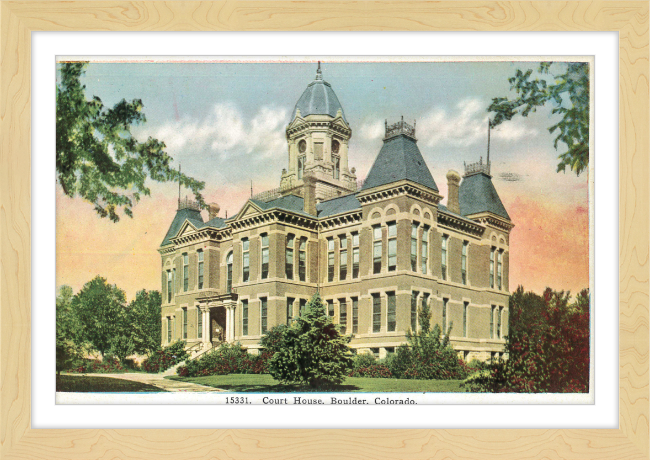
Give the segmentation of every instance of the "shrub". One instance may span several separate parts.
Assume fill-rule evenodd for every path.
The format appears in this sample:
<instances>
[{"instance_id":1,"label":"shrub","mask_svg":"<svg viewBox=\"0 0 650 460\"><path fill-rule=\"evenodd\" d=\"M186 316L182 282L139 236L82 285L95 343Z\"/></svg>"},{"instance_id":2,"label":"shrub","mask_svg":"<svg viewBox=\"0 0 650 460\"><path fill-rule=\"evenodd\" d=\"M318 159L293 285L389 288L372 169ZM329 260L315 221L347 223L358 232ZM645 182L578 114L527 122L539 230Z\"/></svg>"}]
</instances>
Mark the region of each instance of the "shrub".
<instances>
[{"instance_id":1,"label":"shrub","mask_svg":"<svg viewBox=\"0 0 650 460\"><path fill-rule=\"evenodd\" d=\"M366 368L377 364L377 360L373 354L367 353L363 353L354 355L352 363L353 370L362 368Z\"/></svg>"},{"instance_id":2,"label":"shrub","mask_svg":"<svg viewBox=\"0 0 650 460\"><path fill-rule=\"evenodd\" d=\"M393 376L390 370L386 365L382 364L374 364L367 366L363 367L355 368L347 375L350 377L355 377L378 378L392 378Z\"/></svg>"},{"instance_id":3,"label":"shrub","mask_svg":"<svg viewBox=\"0 0 650 460\"><path fill-rule=\"evenodd\" d=\"M259 374L268 372L268 362L271 352L265 351L258 355L253 355L249 353L239 344L230 344L224 343L219 347L206 353L197 359L186 362L184 366L179 367L177 371L178 375L183 377L187 376L192 377L197 376L218 375L222 375L234 373L239 374Z\"/></svg>"},{"instance_id":4,"label":"shrub","mask_svg":"<svg viewBox=\"0 0 650 460\"><path fill-rule=\"evenodd\" d=\"M574 303L569 304L569 293L554 291L547 287L542 297L530 292L526 293L520 286L510 299L509 310L509 334L506 350L509 356L507 361L491 364L486 372L467 380L464 384L473 392L575 393L589 391L589 335L590 331L589 312L589 291L584 289L577 297Z\"/></svg>"},{"instance_id":5,"label":"shrub","mask_svg":"<svg viewBox=\"0 0 650 460\"><path fill-rule=\"evenodd\" d=\"M185 360L188 355L187 351L185 351L185 341L177 341L165 348L160 349L149 355L142 364L142 368L147 372L152 373L156 373L164 371L177 364Z\"/></svg>"},{"instance_id":6,"label":"shrub","mask_svg":"<svg viewBox=\"0 0 650 460\"><path fill-rule=\"evenodd\" d=\"M269 373L277 380L284 383L308 385L312 388L341 383L352 367L352 353L348 346L351 336L343 336L327 314L319 294L317 292L307 304L305 312L294 320L291 326L286 329L282 335L279 345L269 363Z\"/></svg>"},{"instance_id":7,"label":"shrub","mask_svg":"<svg viewBox=\"0 0 650 460\"><path fill-rule=\"evenodd\" d=\"M118 359L107 355L102 361L98 360L86 359L82 360L77 366L68 371L72 373L115 373L124 372L125 368L120 363Z\"/></svg>"}]
</instances>

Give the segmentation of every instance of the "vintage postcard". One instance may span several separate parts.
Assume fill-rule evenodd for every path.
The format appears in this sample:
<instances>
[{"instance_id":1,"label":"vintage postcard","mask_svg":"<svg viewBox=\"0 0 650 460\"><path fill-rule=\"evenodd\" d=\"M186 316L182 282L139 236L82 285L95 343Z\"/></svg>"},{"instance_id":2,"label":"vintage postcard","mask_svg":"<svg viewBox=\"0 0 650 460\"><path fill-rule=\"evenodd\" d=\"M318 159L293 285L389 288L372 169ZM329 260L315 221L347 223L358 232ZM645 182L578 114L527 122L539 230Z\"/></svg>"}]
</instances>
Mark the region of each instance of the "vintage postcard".
<instances>
[{"instance_id":1,"label":"vintage postcard","mask_svg":"<svg viewBox=\"0 0 650 460\"><path fill-rule=\"evenodd\" d=\"M61 57L56 64L56 397L59 404L177 402L283 405L302 404L417 404L470 401L457 398L499 394L534 394L537 402L593 403L593 279L591 253L593 206L593 61L590 57L468 58L221 58Z\"/></svg>"}]
</instances>

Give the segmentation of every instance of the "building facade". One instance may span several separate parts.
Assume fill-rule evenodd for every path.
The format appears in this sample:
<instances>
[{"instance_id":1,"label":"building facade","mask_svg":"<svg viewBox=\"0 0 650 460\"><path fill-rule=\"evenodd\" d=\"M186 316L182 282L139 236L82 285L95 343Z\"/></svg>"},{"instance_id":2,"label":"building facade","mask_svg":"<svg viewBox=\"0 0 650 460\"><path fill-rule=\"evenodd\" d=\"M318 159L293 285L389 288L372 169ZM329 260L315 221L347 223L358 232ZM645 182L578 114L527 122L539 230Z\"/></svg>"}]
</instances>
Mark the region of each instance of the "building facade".
<instances>
[{"instance_id":1,"label":"building facade","mask_svg":"<svg viewBox=\"0 0 650 460\"><path fill-rule=\"evenodd\" d=\"M432 323L450 331L450 342L462 358L487 360L503 353L508 322L509 233L514 226L491 180L489 161L466 165L463 177L455 171L447 172L448 192L447 206L442 206L438 187L417 146L416 126L402 121L386 126L383 144L363 184L358 184L354 168L349 168L348 142L353 134L333 89L324 81L319 66L317 74L298 101L286 130L288 149L288 167L282 171L280 187L252 197L234 217L220 218L218 206L212 204L206 221L195 203L179 200L179 208L159 249L162 259L162 345L183 339L196 356L223 342L239 342L254 353L263 334L278 324L289 324L304 308L313 293L320 292L330 315L352 339L349 345L359 352L371 352L381 358L406 342L407 332L418 328L417 310L426 302L432 313Z\"/></svg>"}]
</instances>

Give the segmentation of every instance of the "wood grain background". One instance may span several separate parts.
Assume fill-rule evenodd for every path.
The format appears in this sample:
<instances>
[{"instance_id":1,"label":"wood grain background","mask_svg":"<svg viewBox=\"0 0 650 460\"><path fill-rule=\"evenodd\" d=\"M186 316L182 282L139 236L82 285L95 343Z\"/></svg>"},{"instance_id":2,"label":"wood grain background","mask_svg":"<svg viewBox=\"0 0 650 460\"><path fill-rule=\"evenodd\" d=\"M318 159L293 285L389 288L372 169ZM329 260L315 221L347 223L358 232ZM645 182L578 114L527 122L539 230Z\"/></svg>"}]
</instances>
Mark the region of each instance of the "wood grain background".
<instances>
[{"instance_id":1,"label":"wood grain background","mask_svg":"<svg viewBox=\"0 0 650 460\"><path fill-rule=\"evenodd\" d=\"M111 458L190 459L216 458L255 459L333 458L340 459L534 459L567 458L594 459L649 459L648 341L649 235L648 139L649 119L648 2L369 2L353 1L89 2L1 2L0 7L0 358L0 459L107 459ZM620 310L620 429L609 430L161 430L33 430L30 425L30 292L31 288L30 267L30 87L31 31L60 31L83 30L120 31L310 30L527 31L618 31L620 43L620 167L619 245Z\"/></svg>"}]
</instances>

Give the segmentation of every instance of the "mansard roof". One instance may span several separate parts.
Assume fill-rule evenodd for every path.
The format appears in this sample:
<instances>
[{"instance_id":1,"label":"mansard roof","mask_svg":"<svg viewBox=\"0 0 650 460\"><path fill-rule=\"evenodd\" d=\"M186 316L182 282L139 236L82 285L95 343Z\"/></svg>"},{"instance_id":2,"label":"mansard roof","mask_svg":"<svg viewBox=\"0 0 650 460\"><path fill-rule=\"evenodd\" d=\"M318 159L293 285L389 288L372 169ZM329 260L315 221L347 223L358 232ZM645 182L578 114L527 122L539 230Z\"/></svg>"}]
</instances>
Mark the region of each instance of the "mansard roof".
<instances>
[{"instance_id":1,"label":"mansard roof","mask_svg":"<svg viewBox=\"0 0 650 460\"><path fill-rule=\"evenodd\" d=\"M260 208L260 209L265 210L276 208L301 214L308 215L304 210L304 198L294 195L286 195L267 202L253 199L249 200Z\"/></svg>"},{"instance_id":2,"label":"mansard roof","mask_svg":"<svg viewBox=\"0 0 650 460\"><path fill-rule=\"evenodd\" d=\"M355 210L361 210L361 205L355 194L349 194L344 196L339 197L318 203L316 206L318 217L322 218Z\"/></svg>"},{"instance_id":3,"label":"mansard roof","mask_svg":"<svg viewBox=\"0 0 650 460\"><path fill-rule=\"evenodd\" d=\"M438 191L437 186L416 143L415 139L405 134L400 134L390 138L384 139L384 143L378 155L365 180L361 191L406 179L434 190Z\"/></svg>"},{"instance_id":4,"label":"mansard roof","mask_svg":"<svg viewBox=\"0 0 650 460\"><path fill-rule=\"evenodd\" d=\"M464 216L472 215L483 212L490 212L506 219L511 220L492 182L491 177L485 173L481 172L464 177L459 188L459 197L460 213Z\"/></svg>"},{"instance_id":5,"label":"mansard roof","mask_svg":"<svg viewBox=\"0 0 650 460\"><path fill-rule=\"evenodd\" d=\"M175 237L178 233L186 220L198 228L202 227L204 223L200 211L190 208L178 209L176 214L164 239L161 244L161 247L171 243L171 239Z\"/></svg>"}]
</instances>

